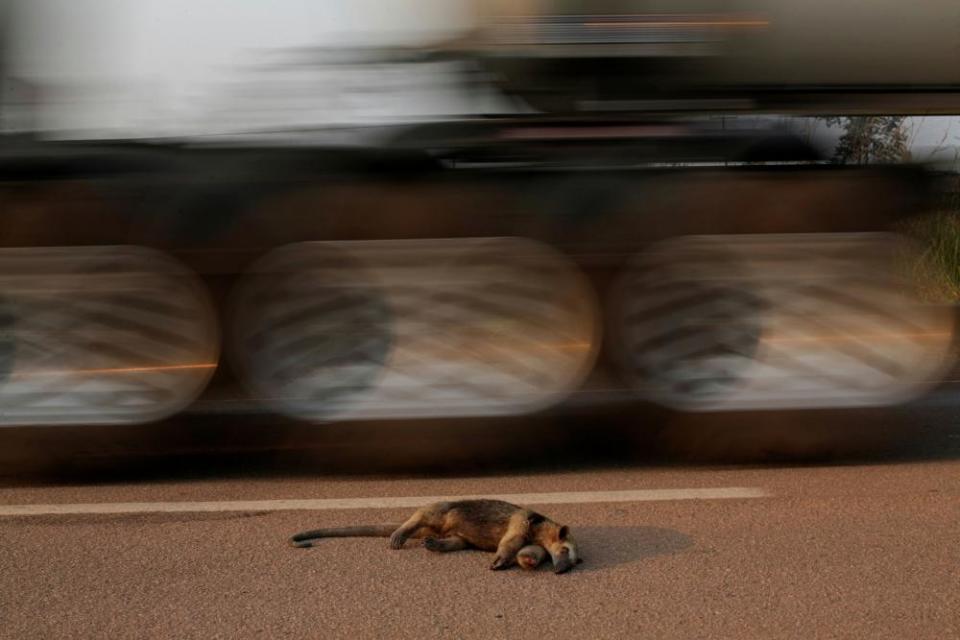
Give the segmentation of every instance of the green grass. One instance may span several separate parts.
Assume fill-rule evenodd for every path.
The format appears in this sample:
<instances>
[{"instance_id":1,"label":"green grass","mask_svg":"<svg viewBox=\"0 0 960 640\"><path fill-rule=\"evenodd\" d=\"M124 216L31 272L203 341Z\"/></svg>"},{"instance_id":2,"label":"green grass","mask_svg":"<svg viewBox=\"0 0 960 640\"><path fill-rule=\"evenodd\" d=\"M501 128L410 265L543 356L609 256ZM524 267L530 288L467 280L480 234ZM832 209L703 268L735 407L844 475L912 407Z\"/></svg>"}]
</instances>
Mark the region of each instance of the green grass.
<instances>
[{"instance_id":1,"label":"green grass","mask_svg":"<svg viewBox=\"0 0 960 640\"><path fill-rule=\"evenodd\" d=\"M907 274L913 281L922 300L933 303L960 303L960 211L942 211L912 219L899 230L919 244L919 254L911 257L904 265Z\"/></svg>"}]
</instances>

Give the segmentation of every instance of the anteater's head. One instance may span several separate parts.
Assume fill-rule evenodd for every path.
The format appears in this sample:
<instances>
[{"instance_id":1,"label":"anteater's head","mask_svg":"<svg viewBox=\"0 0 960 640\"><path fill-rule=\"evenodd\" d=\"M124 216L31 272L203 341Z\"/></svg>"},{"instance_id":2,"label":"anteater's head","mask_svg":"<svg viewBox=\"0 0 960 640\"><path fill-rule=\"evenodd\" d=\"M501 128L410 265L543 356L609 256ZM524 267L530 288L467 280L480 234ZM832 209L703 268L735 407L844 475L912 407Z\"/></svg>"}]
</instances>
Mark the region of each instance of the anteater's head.
<instances>
[{"instance_id":1,"label":"anteater's head","mask_svg":"<svg viewBox=\"0 0 960 640\"><path fill-rule=\"evenodd\" d=\"M536 542L543 546L551 557L555 573L563 573L569 570L582 561L577 545L567 526L554 523L550 521L546 521L540 524Z\"/></svg>"}]
</instances>

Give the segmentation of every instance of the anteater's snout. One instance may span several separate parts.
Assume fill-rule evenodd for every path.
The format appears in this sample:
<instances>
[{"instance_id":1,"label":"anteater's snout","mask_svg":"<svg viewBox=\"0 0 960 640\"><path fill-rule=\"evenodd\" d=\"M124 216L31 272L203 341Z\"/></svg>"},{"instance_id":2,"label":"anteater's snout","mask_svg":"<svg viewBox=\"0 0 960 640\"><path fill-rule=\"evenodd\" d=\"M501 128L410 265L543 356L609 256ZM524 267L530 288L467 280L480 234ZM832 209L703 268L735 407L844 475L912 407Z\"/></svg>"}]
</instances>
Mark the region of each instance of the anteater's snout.
<instances>
[{"instance_id":1,"label":"anteater's snout","mask_svg":"<svg viewBox=\"0 0 960 640\"><path fill-rule=\"evenodd\" d=\"M566 572L573 568L575 563L572 561L568 552L565 549L563 552L554 557L554 573L561 574Z\"/></svg>"}]
</instances>

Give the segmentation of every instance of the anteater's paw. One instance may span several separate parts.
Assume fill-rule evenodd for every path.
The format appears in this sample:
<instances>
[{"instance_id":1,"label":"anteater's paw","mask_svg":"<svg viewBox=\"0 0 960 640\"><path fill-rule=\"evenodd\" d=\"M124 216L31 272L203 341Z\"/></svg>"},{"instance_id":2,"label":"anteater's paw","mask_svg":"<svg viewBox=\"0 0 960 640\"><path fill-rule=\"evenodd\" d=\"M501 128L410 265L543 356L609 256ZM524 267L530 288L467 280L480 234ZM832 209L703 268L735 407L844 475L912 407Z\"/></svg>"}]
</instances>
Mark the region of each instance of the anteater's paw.
<instances>
[{"instance_id":1,"label":"anteater's paw","mask_svg":"<svg viewBox=\"0 0 960 640\"><path fill-rule=\"evenodd\" d=\"M390 536L390 545L391 549L397 550L401 549L404 545L407 539L405 535L395 533Z\"/></svg>"}]
</instances>

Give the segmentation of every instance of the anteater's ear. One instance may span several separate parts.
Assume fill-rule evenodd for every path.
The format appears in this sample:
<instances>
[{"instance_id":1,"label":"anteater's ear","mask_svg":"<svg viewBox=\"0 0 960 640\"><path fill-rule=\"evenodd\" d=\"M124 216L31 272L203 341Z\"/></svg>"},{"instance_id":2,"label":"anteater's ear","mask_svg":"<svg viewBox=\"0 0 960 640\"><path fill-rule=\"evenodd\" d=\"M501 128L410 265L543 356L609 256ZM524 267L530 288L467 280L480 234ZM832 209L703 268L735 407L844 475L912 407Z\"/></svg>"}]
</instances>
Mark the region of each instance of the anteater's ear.
<instances>
[{"instance_id":1,"label":"anteater's ear","mask_svg":"<svg viewBox=\"0 0 960 640\"><path fill-rule=\"evenodd\" d=\"M568 537L569 531L568 527L565 525L560 527L558 534L559 540L564 541Z\"/></svg>"}]
</instances>

